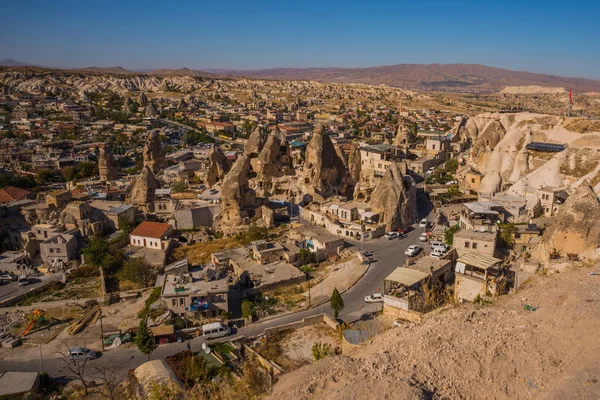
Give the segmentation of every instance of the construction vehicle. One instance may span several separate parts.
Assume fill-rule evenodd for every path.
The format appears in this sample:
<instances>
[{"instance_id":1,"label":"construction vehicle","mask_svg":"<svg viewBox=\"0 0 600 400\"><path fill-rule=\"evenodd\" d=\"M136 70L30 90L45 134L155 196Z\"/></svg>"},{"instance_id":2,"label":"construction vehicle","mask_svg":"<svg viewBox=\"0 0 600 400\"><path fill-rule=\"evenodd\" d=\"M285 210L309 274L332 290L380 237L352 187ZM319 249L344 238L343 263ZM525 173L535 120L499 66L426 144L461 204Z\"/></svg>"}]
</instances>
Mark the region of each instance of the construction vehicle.
<instances>
[{"instance_id":1,"label":"construction vehicle","mask_svg":"<svg viewBox=\"0 0 600 400\"><path fill-rule=\"evenodd\" d=\"M29 314L28 319L30 319L30 322L26 328L21 335L21 337L25 337L30 331L36 327L40 327L48 322L48 320L43 310L35 309Z\"/></svg>"}]
</instances>

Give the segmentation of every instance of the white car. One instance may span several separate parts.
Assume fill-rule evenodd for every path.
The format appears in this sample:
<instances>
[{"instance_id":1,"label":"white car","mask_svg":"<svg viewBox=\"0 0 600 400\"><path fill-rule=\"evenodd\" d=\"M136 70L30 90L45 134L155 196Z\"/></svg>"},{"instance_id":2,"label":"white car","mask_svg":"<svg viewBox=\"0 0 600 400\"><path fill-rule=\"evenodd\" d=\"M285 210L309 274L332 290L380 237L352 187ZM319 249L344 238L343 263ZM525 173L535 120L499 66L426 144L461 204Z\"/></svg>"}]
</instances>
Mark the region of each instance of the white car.
<instances>
[{"instance_id":1,"label":"white car","mask_svg":"<svg viewBox=\"0 0 600 400\"><path fill-rule=\"evenodd\" d=\"M405 324L406 323L402 320L398 319L394 321L393 326L396 327L403 327Z\"/></svg>"},{"instance_id":2,"label":"white car","mask_svg":"<svg viewBox=\"0 0 600 400\"><path fill-rule=\"evenodd\" d=\"M428 226L428 222L425 218L421 220L419 224L419 228L426 228Z\"/></svg>"},{"instance_id":3,"label":"white car","mask_svg":"<svg viewBox=\"0 0 600 400\"><path fill-rule=\"evenodd\" d=\"M384 301L383 296L381 293L373 293L372 295L368 296L365 297L365 302L368 303L375 303L382 302Z\"/></svg>"},{"instance_id":4,"label":"white car","mask_svg":"<svg viewBox=\"0 0 600 400\"><path fill-rule=\"evenodd\" d=\"M393 239L397 239L399 237L399 233L397 232L389 232L385 234L384 237L389 240Z\"/></svg>"},{"instance_id":5,"label":"white car","mask_svg":"<svg viewBox=\"0 0 600 400\"><path fill-rule=\"evenodd\" d=\"M428 237L426 233L424 233L419 236L419 240L423 242L427 242L428 241Z\"/></svg>"},{"instance_id":6,"label":"white car","mask_svg":"<svg viewBox=\"0 0 600 400\"><path fill-rule=\"evenodd\" d=\"M431 251L430 256L433 258L440 259L445 256L445 253L443 253L439 251L436 250L432 252Z\"/></svg>"},{"instance_id":7,"label":"white car","mask_svg":"<svg viewBox=\"0 0 600 400\"><path fill-rule=\"evenodd\" d=\"M421 249L422 248L417 245L410 245L405 252L405 256L406 255L410 257L417 255L421 250Z\"/></svg>"}]
</instances>

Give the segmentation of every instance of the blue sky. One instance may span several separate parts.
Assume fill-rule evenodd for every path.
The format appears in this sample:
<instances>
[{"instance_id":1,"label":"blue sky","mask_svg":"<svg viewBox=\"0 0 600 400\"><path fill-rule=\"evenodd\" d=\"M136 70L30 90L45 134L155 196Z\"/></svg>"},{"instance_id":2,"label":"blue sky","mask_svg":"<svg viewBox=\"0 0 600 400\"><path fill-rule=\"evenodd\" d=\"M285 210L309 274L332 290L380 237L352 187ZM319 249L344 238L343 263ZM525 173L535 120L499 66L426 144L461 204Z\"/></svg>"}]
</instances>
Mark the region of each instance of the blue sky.
<instances>
[{"instance_id":1,"label":"blue sky","mask_svg":"<svg viewBox=\"0 0 600 400\"><path fill-rule=\"evenodd\" d=\"M30 1L6 1L1 8L3 16L0 25L0 59L11 58L24 62L62 67L110 66L119 65L128 68L258 69L276 67L360 67L406 63L474 63L511 69L600 79L600 1L509 0L469 1L333 1L250 1L142 1Z\"/></svg>"}]
</instances>

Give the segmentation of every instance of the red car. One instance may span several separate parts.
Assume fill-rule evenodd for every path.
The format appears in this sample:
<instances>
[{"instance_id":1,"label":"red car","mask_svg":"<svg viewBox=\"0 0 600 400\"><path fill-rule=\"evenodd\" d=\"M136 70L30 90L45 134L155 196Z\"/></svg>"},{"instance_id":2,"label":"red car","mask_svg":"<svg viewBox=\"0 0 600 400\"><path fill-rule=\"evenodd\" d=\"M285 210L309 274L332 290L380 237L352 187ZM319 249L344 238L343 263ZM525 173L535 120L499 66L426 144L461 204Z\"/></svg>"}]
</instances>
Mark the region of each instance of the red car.
<instances>
[{"instance_id":1,"label":"red car","mask_svg":"<svg viewBox=\"0 0 600 400\"><path fill-rule=\"evenodd\" d=\"M402 235L404 235L413 230L414 230L414 227L413 227L409 225L409 226L402 227L397 229L397 233L398 232Z\"/></svg>"}]
</instances>

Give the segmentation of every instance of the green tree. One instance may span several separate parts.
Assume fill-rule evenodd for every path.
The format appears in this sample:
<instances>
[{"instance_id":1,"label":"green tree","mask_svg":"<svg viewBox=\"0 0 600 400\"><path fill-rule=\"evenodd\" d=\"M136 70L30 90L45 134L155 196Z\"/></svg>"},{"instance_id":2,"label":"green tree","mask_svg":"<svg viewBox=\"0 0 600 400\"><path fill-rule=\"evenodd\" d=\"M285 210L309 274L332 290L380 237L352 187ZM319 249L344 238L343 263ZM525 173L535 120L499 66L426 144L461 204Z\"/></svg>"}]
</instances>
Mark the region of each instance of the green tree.
<instances>
[{"instance_id":1,"label":"green tree","mask_svg":"<svg viewBox=\"0 0 600 400\"><path fill-rule=\"evenodd\" d=\"M125 262L121 270L117 274L118 279L123 280L127 280L134 283L140 288L145 288L150 286L154 283L155 277L154 269L142 258L134 258Z\"/></svg>"},{"instance_id":2,"label":"green tree","mask_svg":"<svg viewBox=\"0 0 600 400\"><path fill-rule=\"evenodd\" d=\"M158 344L157 344L150 328L148 327L145 318L140 323L139 328L134 341L139 351L147 356L150 361L150 354L157 348ZM147 310L146 313L147 316Z\"/></svg>"},{"instance_id":3,"label":"green tree","mask_svg":"<svg viewBox=\"0 0 600 400\"><path fill-rule=\"evenodd\" d=\"M451 245L453 244L453 239L454 235L460 228L457 224L446 229L444 233L444 239L446 243L446 244Z\"/></svg>"},{"instance_id":4,"label":"green tree","mask_svg":"<svg viewBox=\"0 0 600 400\"><path fill-rule=\"evenodd\" d=\"M338 288L334 288L330 301L331 308L333 309L335 318L337 319L340 312L343 310L344 306L344 302L342 297L337 289Z\"/></svg>"},{"instance_id":5,"label":"green tree","mask_svg":"<svg viewBox=\"0 0 600 400\"><path fill-rule=\"evenodd\" d=\"M500 235L500 243L502 247L507 248L512 248L514 245L514 235L518 229L511 223L507 223L500 226L501 230Z\"/></svg>"},{"instance_id":6,"label":"green tree","mask_svg":"<svg viewBox=\"0 0 600 400\"><path fill-rule=\"evenodd\" d=\"M456 158L452 158L445 162L445 168L446 172L451 173L453 173L452 174L456 172L458 168L458 159Z\"/></svg>"},{"instance_id":7,"label":"green tree","mask_svg":"<svg viewBox=\"0 0 600 400\"><path fill-rule=\"evenodd\" d=\"M256 310L255 311L255 306L253 302L248 300L243 300L241 306L242 317L246 319L248 319L254 317Z\"/></svg>"},{"instance_id":8,"label":"green tree","mask_svg":"<svg viewBox=\"0 0 600 400\"><path fill-rule=\"evenodd\" d=\"M308 249L303 248L299 250L298 255L300 261L302 266L308 265L309 264L314 263L318 260L317 259L316 253L312 252Z\"/></svg>"},{"instance_id":9,"label":"green tree","mask_svg":"<svg viewBox=\"0 0 600 400\"><path fill-rule=\"evenodd\" d=\"M76 172L74 167L72 166L67 166L62 169L62 174L65 179L67 182L71 181L75 178Z\"/></svg>"},{"instance_id":10,"label":"green tree","mask_svg":"<svg viewBox=\"0 0 600 400\"><path fill-rule=\"evenodd\" d=\"M46 169L41 169L43 170L39 170L36 174L36 182L39 184L47 184L55 180L55 175L54 171Z\"/></svg>"},{"instance_id":11,"label":"green tree","mask_svg":"<svg viewBox=\"0 0 600 400\"><path fill-rule=\"evenodd\" d=\"M178 193L187 191L188 189L188 184L184 181L178 181L174 183L171 188L174 193Z\"/></svg>"},{"instance_id":12,"label":"green tree","mask_svg":"<svg viewBox=\"0 0 600 400\"><path fill-rule=\"evenodd\" d=\"M94 236L89 239L87 244L83 250L82 249L82 254L84 254L86 263L95 266L102 266L108 254L110 254L110 250L109 245L106 239L98 236Z\"/></svg>"}]
</instances>

